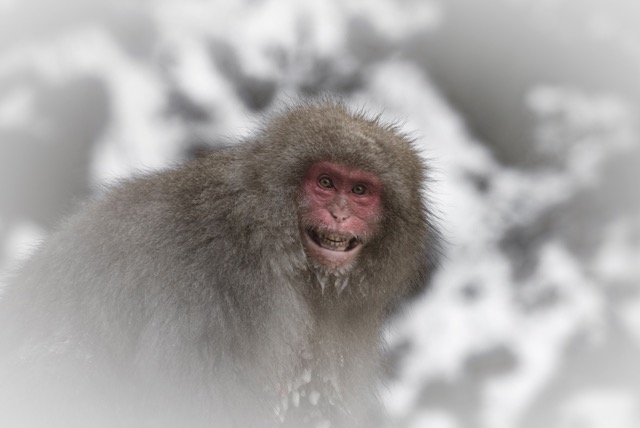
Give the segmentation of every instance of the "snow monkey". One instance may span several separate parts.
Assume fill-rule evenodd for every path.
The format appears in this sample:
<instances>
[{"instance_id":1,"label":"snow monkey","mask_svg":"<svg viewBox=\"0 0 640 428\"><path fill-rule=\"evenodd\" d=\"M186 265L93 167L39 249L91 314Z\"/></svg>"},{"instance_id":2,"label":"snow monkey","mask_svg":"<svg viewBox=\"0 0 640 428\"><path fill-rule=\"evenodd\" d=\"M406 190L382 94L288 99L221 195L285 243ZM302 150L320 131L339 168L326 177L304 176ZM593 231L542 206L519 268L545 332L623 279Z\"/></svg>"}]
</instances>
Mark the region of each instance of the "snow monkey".
<instances>
[{"instance_id":1,"label":"snow monkey","mask_svg":"<svg viewBox=\"0 0 640 428\"><path fill-rule=\"evenodd\" d=\"M215 150L175 168L122 181L66 219L5 286L0 307L0 413L3 426L48 427L345 427L371 426L366 418L377 405L376 386L381 364L381 327L392 312L423 286L434 266L439 238L424 191L427 169L412 142L394 126L333 101L298 104L270 117L255 135L232 147Z\"/></svg>"}]
</instances>

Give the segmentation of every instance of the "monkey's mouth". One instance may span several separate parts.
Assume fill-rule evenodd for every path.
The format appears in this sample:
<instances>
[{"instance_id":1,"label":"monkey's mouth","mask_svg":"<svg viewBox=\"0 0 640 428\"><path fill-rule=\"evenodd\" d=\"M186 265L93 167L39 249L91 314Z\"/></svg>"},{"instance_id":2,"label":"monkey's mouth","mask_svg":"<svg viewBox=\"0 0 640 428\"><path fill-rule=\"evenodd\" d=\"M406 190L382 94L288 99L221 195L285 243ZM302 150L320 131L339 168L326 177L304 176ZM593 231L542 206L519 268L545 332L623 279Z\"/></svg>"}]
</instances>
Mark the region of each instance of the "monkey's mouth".
<instances>
[{"instance_id":1,"label":"monkey's mouth","mask_svg":"<svg viewBox=\"0 0 640 428\"><path fill-rule=\"evenodd\" d=\"M356 248L360 243L359 239L351 235L347 235L335 232L310 229L307 232L312 241L321 248L333 251L346 252L350 251Z\"/></svg>"},{"instance_id":2,"label":"monkey's mouth","mask_svg":"<svg viewBox=\"0 0 640 428\"><path fill-rule=\"evenodd\" d=\"M353 234L310 227L303 229L302 234L304 243L308 255L317 262L330 269L341 269L348 268L355 260L358 254L364 245L363 241Z\"/></svg>"}]
</instances>

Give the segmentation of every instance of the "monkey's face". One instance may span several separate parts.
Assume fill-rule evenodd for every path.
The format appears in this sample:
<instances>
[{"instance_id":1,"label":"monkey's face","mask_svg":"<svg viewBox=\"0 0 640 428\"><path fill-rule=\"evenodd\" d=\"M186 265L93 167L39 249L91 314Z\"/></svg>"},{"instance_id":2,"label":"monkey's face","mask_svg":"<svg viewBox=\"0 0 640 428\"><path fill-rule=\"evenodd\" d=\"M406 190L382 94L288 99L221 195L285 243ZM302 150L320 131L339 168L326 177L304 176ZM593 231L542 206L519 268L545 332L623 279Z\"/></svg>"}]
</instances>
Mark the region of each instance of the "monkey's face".
<instances>
[{"instance_id":1,"label":"monkey's face","mask_svg":"<svg viewBox=\"0 0 640 428\"><path fill-rule=\"evenodd\" d=\"M381 216L381 201L382 183L374 174L331 162L320 162L311 166L307 172L302 186L301 225L302 239L308 256L323 266L332 269L347 268L355 261L357 256L375 232Z\"/></svg>"}]
</instances>

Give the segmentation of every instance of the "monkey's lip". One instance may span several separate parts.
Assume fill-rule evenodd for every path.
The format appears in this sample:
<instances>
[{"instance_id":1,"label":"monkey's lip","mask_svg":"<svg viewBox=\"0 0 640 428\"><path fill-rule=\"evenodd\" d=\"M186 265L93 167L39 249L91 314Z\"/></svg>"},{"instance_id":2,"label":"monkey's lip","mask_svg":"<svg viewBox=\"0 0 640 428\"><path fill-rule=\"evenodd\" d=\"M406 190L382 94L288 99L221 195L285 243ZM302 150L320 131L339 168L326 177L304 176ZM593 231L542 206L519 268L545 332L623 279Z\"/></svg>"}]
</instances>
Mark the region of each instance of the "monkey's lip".
<instances>
[{"instance_id":1,"label":"monkey's lip","mask_svg":"<svg viewBox=\"0 0 640 428\"><path fill-rule=\"evenodd\" d=\"M361 244L358 238L353 236L331 231L324 231L313 229L309 229L307 233L313 243L322 248L330 251L343 252L349 252Z\"/></svg>"},{"instance_id":2,"label":"monkey's lip","mask_svg":"<svg viewBox=\"0 0 640 428\"><path fill-rule=\"evenodd\" d=\"M348 267L355 259L360 250L363 246L363 242L358 238L352 234L347 234L329 230L319 229L311 227L305 230L302 234L304 238L307 254L321 264L330 269L338 269Z\"/></svg>"}]
</instances>

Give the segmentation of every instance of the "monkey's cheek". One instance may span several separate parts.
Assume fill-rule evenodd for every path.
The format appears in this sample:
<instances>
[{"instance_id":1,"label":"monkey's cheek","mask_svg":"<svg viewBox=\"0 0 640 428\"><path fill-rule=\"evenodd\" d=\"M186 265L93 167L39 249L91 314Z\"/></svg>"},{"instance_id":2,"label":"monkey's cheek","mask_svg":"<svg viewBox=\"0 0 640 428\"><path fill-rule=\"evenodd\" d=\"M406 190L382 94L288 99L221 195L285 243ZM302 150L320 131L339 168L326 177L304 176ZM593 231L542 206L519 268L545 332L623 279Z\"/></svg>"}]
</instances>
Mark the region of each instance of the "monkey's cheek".
<instances>
[{"instance_id":1,"label":"monkey's cheek","mask_svg":"<svg viewBox=\"0 0 640 428\"><path fill-rule=\"evenodd\" d=\"M307 234L303 234L304 246L308 257L312 258L318 263L327 268L332 269L344 268L353 263L356 259L363 246L361 243L346 251L340 250L332 250L320 246L310 238Z\"/></svg>"}]
</instances>

